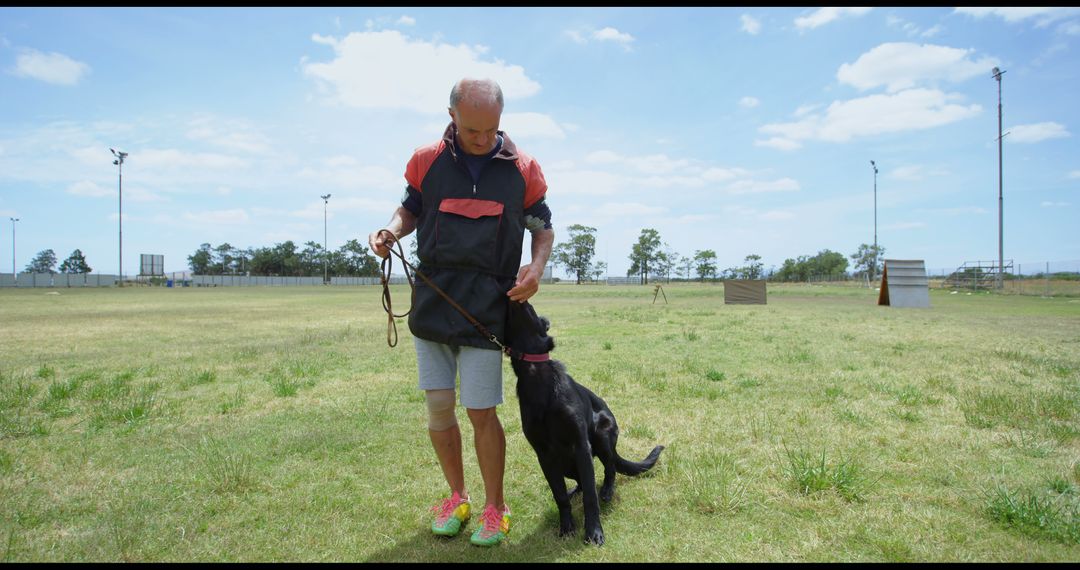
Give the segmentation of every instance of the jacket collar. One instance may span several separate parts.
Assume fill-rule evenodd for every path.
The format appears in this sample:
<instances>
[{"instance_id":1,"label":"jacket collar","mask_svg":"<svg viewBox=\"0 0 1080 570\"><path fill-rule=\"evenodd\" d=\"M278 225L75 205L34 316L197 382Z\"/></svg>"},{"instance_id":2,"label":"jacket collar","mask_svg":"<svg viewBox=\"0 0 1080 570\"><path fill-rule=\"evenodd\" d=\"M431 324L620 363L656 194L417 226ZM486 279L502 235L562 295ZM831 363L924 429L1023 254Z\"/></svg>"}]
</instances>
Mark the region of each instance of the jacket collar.
<instances>
[{"instance_id":1,"label":"jacket collar","mask_svg":"<svg viewBox=\"0 0 1080 570\"><path fill-rule=\"evenodd\" d=\"M513 143L505 132L500 130L496 133L503 138L502 145L499 152L493 157L506 160L516 160L518 157L518 152L515 144ZM452 155L455 160L458 158L456 141L457 127L451 120L444 132L442 140L450 150Z\"/></svg>"}]
</instances>

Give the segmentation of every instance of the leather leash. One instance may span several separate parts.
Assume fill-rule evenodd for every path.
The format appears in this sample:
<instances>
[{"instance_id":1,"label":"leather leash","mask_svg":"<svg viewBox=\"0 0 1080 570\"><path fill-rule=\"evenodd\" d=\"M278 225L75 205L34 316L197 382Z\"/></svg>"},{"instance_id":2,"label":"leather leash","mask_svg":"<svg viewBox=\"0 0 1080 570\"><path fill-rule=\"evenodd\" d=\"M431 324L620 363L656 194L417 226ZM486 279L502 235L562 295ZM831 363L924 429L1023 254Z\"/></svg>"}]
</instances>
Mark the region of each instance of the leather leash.
<instances>
[{"instance_id":1,"label":"leather leash","mask_svg":"<svg viewBox=\"0 0 1080 570\"><path fill-rule=\"evenodd\" d=\"M530 362L540 362L549 360L546 354L542 355L525 354L506 346L492 333L440 288L434 284L431 280L405 259L400 241L388 230L384 229L379 231L380 235L384 233L390 236L389 252L399 258L405 269L406 278L412 290L415 286L409 270L419 277L430 287L468 320L480 334L499 347L501 351L509 357L524 360ZM390 347L396 346L398 338L396 326L394 318L401 318L411 314L412 306L405 314L397 315L393 314L389 286L389 281L393 263L391 255L387 255L381 262L383 294L383 306L388 315L388 325L387 340ZM394 336L391 343L391 331ZM397 252L393 249L397 245Z\"/></svg>"}]
</instances>

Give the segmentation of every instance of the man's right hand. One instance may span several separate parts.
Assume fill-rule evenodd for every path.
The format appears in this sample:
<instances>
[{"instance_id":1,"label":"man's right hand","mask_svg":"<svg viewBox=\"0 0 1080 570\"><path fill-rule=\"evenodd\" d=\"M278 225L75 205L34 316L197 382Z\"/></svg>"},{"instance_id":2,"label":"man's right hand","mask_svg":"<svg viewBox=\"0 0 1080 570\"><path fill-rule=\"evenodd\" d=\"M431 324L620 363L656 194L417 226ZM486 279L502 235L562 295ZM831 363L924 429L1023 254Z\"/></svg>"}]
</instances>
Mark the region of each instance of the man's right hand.
<instances>
[{"instance_id":1,"label":"man's right hand","mask_svg":"<svg viewBox=\"0 0 1080 570\"><path fill-rule=\"evenodd\" d=\"M386 258L390 252L390 248L397 241L387 229L379 229L369 235L369 246L376 255L381 258Z\"/></svg>"}]
</instances>

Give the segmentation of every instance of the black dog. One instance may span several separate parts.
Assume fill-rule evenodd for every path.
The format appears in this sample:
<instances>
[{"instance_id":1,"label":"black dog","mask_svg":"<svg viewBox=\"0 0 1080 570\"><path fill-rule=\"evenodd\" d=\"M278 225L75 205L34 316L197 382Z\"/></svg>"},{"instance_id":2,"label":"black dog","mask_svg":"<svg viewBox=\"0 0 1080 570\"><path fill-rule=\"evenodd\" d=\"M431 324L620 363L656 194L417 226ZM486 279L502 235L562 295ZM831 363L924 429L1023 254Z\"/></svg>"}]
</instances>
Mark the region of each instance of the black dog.
<instances>
[{"instance_id":1,"label":"black dog","mask_svg":"<svg viewBox=\"0 0 1080 570\"><path fill-rule=\"evenodd\" d=\"M607 502L613 497L616 472L631 476L645 472L655 464L664 446L656 446L641 463L625 460L617 454L616 447L619 432L615 417L605 402L588 389L574 381L561 363L550 359L547 354L554 348L554 341L547 333L550 322L538 315L530 304L510 301L507 320L506 337L513 369L517 378L517 391L524 434L534 449L559 511L561 536L574 535L575 527L571 514L570 497L580 490L583 494L585 529L585 543L604 544L594 470L593 457L598 457L604 468L604 479L598 498ZM564 478L574 479L579 485L568 494Z\"/></svg>"}]
</instances>

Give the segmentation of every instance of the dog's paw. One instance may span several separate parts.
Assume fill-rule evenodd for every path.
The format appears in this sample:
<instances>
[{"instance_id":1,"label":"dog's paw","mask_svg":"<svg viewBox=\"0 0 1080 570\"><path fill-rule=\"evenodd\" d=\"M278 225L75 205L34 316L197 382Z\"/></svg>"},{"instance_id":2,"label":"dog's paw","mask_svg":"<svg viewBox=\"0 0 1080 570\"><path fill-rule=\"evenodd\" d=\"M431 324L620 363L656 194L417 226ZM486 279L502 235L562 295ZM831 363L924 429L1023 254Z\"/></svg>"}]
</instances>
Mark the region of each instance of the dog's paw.
<instances>
[{"instance_id":1,"label":"dog's paw","mask_svg":"<svg viewBox=\"0 0 1080 570\"><path fill-rule=\"evenodd\" d=\"M561 538L566 538L573 537L576 533L576 529L573 523L568 524L570 525L560 525L558 536Z\"/></svg>"},{"instance_id":2,"label":"dog's paw","mask_svg":"<svg viewBox=\"0 0 1080 570\"><path fill-rule=\"evenodd\" d=\"M601 528L597 528L590 531L586 532L585 540L583 541L587 544L592 544L598 546L602 546L605 541L604 534Z\"/></svg>"},{"instance_id":3,"label":"dog's paw","mask_svg":"<svg viewBox=\"0 0 1080 570\"><path fill-rule=\"evenodd\" d=\"M614 493L614 486L610 487L602 487L599 493L599 497L602 502L609 502L612 500Z\"/></svg>"}]
</instances>

